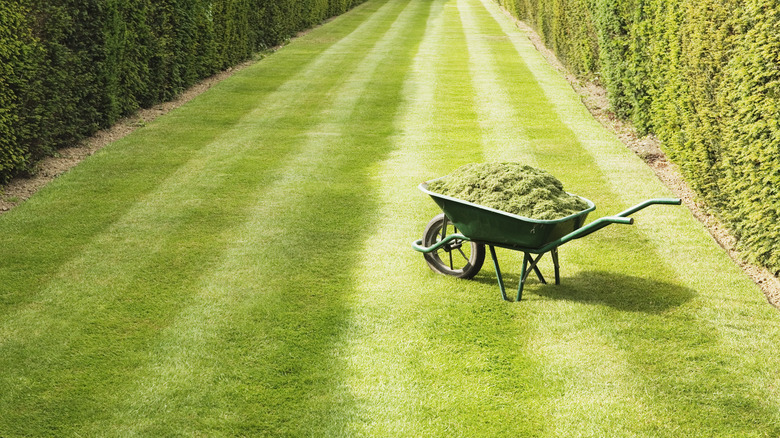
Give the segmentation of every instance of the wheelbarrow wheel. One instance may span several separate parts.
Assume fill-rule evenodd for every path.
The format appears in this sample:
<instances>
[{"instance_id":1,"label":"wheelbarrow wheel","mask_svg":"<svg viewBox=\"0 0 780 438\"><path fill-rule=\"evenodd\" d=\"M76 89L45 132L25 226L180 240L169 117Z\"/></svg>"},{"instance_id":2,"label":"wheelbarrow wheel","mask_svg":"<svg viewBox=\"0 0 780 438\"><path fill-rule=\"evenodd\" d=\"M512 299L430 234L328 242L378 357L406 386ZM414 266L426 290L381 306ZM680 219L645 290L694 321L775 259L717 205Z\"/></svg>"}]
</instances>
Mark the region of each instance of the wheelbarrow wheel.
<instances>
[{"instance_id":1,"label":"wheelbarrow wheel","mask_svg":"<svg viewBox=\"0 0 780 438\"><path fill-rule=\"evenodd\" d=\"M424 254L426 262L434 272L459 278L469 279L473 277L480 271L485 259L485 245L474 242L454 239L437 250ZM425 228L423 242L426 247L432 246L448 235L456 233L457 229L442 213L433 218Z\"/></svg>"}]
</instances>

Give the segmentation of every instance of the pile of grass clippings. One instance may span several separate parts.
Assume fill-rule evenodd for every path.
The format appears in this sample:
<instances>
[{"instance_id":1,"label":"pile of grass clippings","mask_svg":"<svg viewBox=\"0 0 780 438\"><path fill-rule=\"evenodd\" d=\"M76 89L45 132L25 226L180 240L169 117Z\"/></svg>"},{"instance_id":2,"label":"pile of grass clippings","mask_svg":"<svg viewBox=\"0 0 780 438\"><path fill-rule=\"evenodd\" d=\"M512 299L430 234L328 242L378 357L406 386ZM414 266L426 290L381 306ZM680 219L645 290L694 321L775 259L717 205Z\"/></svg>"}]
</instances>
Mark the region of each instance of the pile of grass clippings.
<instances>
[{"instance_id":1,"label":"pile of grass clippings","mask_svg":"<svg viewBox=\"0 0 780 438\"><path fill-rule=\"evenodd\" d=\"M532 219L547 220L559 219L586 209L590 206L580 198L566 193L561 182L548 172L517 163L475 163L458 168L451 174L431 182L428 187L430 191Z\"/></svg>"}]
</instances>

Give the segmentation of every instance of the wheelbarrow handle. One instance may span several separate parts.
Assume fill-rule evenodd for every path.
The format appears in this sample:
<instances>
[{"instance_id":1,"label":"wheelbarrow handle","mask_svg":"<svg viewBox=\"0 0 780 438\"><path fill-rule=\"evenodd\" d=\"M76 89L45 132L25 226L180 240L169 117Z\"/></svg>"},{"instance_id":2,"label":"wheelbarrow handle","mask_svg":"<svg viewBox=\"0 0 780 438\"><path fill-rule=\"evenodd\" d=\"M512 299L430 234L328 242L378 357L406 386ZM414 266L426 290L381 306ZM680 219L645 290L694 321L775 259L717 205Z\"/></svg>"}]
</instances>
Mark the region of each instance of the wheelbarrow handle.
<instances>
[{"instance_id":1,"label":"wheelbarrow handle","mask_svg":"<svg viewBox=\"0 0 780 438\"><path fill-rule=\"evenodd\" d=\"M451 241L457 239L465 241L469 241L470 239L463 235L458 233L454 233L446 236L445 238L437 242L433 245L429 247L423 246L423 241L422 239L412 242L412 248L419 252L425 253L429 253L437 250Z\"/></svg>"},{"instance_id":2,"label":"wheelbarrow handle","mask_svg":"<svg viewBox=\"0 0 780 438\"><path fill-rule=\"evenodd\" d=\"M647 200L628 209L614 216L626 217L651 205L659 204L668 205L681 205L681 198L655 198Z\"/></svg>"},{"instance_id":3,"label":"wheelbarrow handle","mask_svg":"<svg viewBox=\"0 0 780 438\"><path fill-rule=\"evenodd\" d=\"M661 204L670 205L681 205L681 199L677 198L657 198L647 200L616 215L612 216L603 217L588 224L537 250L539 253L543 253L572 240L584 237L605 227L612 224L624 224L629 225L633 224L633 218L627 217L630 215L651 205Z\"/></svg>"}]
</instances>

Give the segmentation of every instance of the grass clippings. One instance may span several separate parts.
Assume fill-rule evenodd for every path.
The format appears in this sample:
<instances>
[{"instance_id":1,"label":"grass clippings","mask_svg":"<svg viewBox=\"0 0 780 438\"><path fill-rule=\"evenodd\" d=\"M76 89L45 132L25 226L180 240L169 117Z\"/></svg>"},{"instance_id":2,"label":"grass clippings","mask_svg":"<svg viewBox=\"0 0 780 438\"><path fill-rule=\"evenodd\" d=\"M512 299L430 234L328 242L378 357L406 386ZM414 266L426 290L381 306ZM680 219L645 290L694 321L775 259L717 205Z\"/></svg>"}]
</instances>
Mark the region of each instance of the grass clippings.
<instances>
[{"instance_id":1,"label":"grass clippings","mask_svg":"<svg viewBox=\"0 0 780 438\"><path fill-rule=\"evenodd\" d=\"M542 220L555 220L580 212L588 208L588 204L578 196L571 195L564 191L563 183L547 171L518 163L504 162L506 163L475 163L462 166L450 174L431 182L428 187L431 191L528 218Z\"/></svg>"}]
</instances>

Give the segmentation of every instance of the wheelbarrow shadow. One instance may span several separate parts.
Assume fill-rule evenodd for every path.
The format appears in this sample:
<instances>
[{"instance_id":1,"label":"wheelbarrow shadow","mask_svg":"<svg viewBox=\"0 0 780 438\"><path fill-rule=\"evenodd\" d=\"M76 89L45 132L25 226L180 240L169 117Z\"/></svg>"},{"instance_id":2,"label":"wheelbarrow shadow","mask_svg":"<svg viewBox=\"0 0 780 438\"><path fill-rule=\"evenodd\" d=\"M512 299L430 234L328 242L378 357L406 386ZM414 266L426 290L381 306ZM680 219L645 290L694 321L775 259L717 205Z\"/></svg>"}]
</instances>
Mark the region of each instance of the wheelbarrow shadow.
<instances>
[{"instance_id":1,"label":"wheelbarrow shadow","mask_svg":"<svg viewBox=\"0 0 780 438\"><path fill-rule=\"evenodd\" d=\"M523 301L533 300L535 295L549 299L573 301L590 304L605 305L623 311L651 313L661 313L680 306L695 297L697 293L692 289L679 285L655 279L633 276L605 271L589 271L561 277L561 284L541 284L534 278L529 280L526 284ZM480 276L477 281L495 285L495 276ZM507 272L507 278L517 277ZM513 284L510 279L509 288Z\"/></svg>"}]
</instances>

